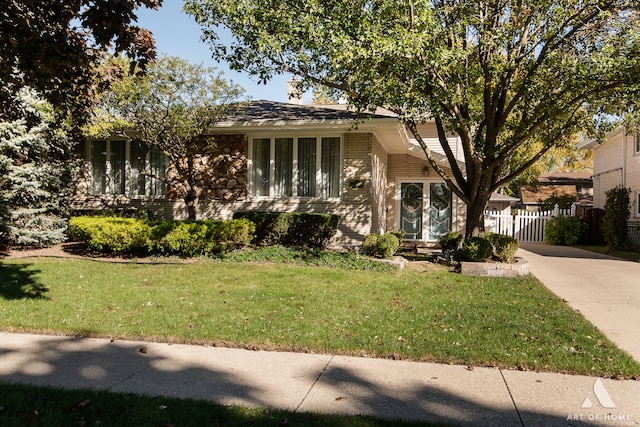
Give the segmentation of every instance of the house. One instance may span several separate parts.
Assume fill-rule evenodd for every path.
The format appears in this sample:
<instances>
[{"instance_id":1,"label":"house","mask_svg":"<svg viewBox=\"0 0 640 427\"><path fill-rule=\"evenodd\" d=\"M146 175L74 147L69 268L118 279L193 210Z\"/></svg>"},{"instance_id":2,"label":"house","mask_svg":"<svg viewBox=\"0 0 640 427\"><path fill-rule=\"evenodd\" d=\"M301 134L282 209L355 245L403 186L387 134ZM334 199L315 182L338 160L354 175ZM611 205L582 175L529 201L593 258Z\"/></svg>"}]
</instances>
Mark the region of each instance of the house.
<instances>
[{"instance_id":1,"label":"house","mask_svg":"<svg viewBox=\"0 0 640 427\"><path fill-rule=\"evenodd\" d=\"M494 192L491 196L486 209L487 212L504 215L510 215L512 210L520 200L518 198L496 192Z\"/></svg>"},{"instance_id":2,"label":"house","mask_svg":"<svg viewBox=\"0 0 640 427\"><path fill-rule=\"evenodd\" d=\"M593 201L593 182L591 176L591 172L559 172L555 171L538 176L538 184L534 186L530 186L521 188L521 199L523 207L527 210L532 211L537 211L539 202L547 199L553 196L566 196L573 199L578 203L580 207L588 207L592 205Z\"/></svg>"},{"instance_id":3,"label":"house","mask_svg":"<svg viewBox=\"0 0 640 427\"><path fill-rule=\"evenodd\" d=\"M308 212L337 214L342 221L333 243L342 246L359 245L366 234L403 230L405 239L420 242L435 242L450 229L463 229L465 207L428 163L418 143L394 115L386 111L379 111L374 114L359 115L342 105L314 106L266 101L252 101L239 113L215 124L209 131L218 138L217 146L199 157L204 189L198 209L199 218L230 219L235 211ZM153 210L158 217L186 218L187 212L183 202L171 188L167 188L161 178L169 167L163 154L152 148L147 152L131 140L115 139L87 141L83 148L85 173L71 204L76 209L136 208ZM420 126L420 133L444 169L451 169L439 144L434 123L428 122ZM462 154L457 138L451 136L454 153Z\"/></svg>"},{"instance_id":4,"label":"house","mask_svg":"<svg viewBox=\"0 0 640 427\"><path fill-rule=\"evenodd\" d=\"M594 164L593 175L593 204L595 208L603 209L606 201L606 191L620 185L631 190L630 198L631 202L629 223L640 224L640 134L632 132L624 127L619 127L608 134L605 142L601 144L594 140L583 141L578 148L593 150L593 160Z\"/></svg>"}]
</instances>

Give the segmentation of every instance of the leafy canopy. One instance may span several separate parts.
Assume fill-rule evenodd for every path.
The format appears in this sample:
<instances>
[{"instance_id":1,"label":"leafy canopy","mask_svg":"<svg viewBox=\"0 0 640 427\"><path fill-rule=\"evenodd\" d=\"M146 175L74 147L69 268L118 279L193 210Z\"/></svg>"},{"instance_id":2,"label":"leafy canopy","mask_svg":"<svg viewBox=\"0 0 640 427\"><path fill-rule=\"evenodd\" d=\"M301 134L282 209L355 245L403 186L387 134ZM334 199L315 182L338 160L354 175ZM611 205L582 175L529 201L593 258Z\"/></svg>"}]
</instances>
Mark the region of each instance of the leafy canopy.
<instances>
[{"instance_id":1,"label":"leafy canopy","mask_svg":"<svg viewBox=\"0 0 640 427\"><path fill-rule=\"evenodd\" d=\"M192 63L177 57L163 57L153 64L144 75L126 72L124 58L114 58L105 66L109 68L120 67L125 77L113 83L111 90L103 94L87 132L89 137L105 137L116 135L134 139L148 146L156 146L166 154L175 173L169 174L166 178L172 188L178 191L188 205L190 218L195 220L195 202L197 198L201 171L196 167L197 158L205 152L207 147L215 145L215 138L209 134L210 127L239 108L243 89L239 86L225 80L223 74L214 68Z\"/></svg>"},{"instance_id":2,"label":"leafy canopy","mask_svg":"<svg viewBox=\"0 0 640 427\"><path fill-rule=\"evenodd\" d=\"M157 9L163 0L3 0L0 5L0 80L19 87L27 85L36 90L55 107L64 114L68 110L75 113L78 119L91 107L95 85L103 85L116 77L110 74L97 75L96 70L106 52L126 53L134 65L142 68L155 58L155 42L150 32L135 25L137 9L142 6ZM1 100L0 117L3 116L8 97L2 96Z\"/></svg>"},{"instance_id":3,"label":"leafy canopy","mask_svg":"<svg viewBox=\"0 0 640 427\"><path fill-rule=\"evenodd\" d=\"M638 95L639 49L637 2L629 0L539 0L531 1L487 0L470 1L450 0L357 0L349 1L311 0L302 2L295 0L186 0L185 8L203 28L203 38L211 43L214 56L229 61L234 69L247 71L265 81L277 73L291 73L303 77L303 85L321 84L346 97L358 109L385 107L397 113L423 148L428 160L467 207L467 235L481 233L482 213L492 192L519 176L554 146L568 145L573 135L584 129L591 130L632 105ZM451 170L444 169L417 133L417 124L427 119L433 119ZM229 28L236 39L227 46L218 36L219 26ZM457 164L455 143L461 146L465 164ZM524 158L509 162L516 153Z\"/></svg>"}]
</instances>

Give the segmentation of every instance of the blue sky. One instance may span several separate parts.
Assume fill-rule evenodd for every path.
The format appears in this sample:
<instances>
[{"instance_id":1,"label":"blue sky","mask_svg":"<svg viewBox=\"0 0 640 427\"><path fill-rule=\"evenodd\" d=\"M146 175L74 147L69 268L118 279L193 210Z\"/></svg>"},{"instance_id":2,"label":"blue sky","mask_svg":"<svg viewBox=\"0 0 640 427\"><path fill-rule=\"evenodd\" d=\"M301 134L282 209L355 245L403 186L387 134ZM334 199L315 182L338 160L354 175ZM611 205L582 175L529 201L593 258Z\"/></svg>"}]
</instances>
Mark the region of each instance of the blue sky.
<instances>
[{"instance_id":1,"label":"blue sky","mask_svg":"<svg viewBox=\"0 0 640 427\"><path fill-rule=\"evenodd\" d=\"M192 17L182 11L183 0L163 0L163 4L158 11L143 8L138 10L138 25L152 32L156 41L156 47L159 55L166 54L180 57L194 63L202 63L207 66L212 66L224 72L225 78L243 87L247 96L255 100L260 99L283 102L287 102L287 81L291 76L277 76L265 85L258 83L256 78L252 78L246 73L240 73L230 70L227 63L220 63L213 59L209 47L200 40L201 34L201 29L195 22Z\"/></svg>"}]
</instances>

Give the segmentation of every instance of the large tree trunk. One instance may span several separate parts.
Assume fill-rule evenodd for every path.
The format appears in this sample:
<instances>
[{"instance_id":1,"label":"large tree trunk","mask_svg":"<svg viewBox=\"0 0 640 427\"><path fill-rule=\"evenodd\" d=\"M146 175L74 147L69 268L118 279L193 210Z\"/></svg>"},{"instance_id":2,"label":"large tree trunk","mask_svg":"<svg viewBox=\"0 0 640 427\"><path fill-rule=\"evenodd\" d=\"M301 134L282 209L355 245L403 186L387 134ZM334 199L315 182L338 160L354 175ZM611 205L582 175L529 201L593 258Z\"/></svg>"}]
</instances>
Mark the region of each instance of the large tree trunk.
<instances>
[{"instance_id":1,"label":"large tree trunk","mask_svg":"<svg viewBox=\"0 0 640 427\"><path fill-rule=\"evenodd\" d=\"M197 204L198 198L195 189L191 188L187 192L186 196L184 198L185 203L187 207L188 215L189 220L197 220Z\"/></svg>"},{"instance_id":2,"label":"large tree trunk","mask_svg":"<svg viewBox=\"0 0 640 427\"><path fill-rule=\"evenodd\" d=\"M481 192L476 195L476 197L467 204L465 234L465 238L483 236L484 234L484 214L486 207L492 193Z\"/></svg>"}]
</instances>

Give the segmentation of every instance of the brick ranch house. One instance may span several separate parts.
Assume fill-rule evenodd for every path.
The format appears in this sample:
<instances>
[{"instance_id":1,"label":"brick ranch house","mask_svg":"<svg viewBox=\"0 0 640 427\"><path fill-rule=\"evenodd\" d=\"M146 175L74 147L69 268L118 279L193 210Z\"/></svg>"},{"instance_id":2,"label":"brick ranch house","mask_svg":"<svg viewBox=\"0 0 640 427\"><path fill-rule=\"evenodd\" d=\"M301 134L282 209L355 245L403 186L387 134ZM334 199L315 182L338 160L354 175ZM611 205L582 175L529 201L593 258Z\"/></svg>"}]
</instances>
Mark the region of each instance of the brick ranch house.
<instances>
[{"instance_id":1,"label":"brick ranch house","mask_svg":"<svg viewBox=\"0 0 640 427\"><path fill-rule=\"evenodd\" d=\"M366 234L403 229L405 240L426 243L434 242L449 230L463 229L465 207L428 164L422 149L394 115L387 112L359 116L340 105L314 106L253 100L241 112L213 126L209 133L217 137L216 147L205 151L197 160L202 172L202 192L198 209L198 218L230 219L235 211L303 212L337 214L340 218L340 226L332 244L345 247L359 245ZM157 217L182 219L187 217L186 207L180 197L160 179L170 168L163 153L155 148L144 150L131 140L115 138L87 141L81 147L84 164L84 174L71 201L73 209L108 209L131 208L152 210ZM418 130L446 170L449 166L438 141L434 123L428 121ZM450 139L455 153L463 152L455 136ZM143 167L147 174L139 173Z\"/></svg>"}]
</instances>

